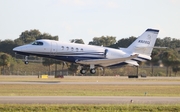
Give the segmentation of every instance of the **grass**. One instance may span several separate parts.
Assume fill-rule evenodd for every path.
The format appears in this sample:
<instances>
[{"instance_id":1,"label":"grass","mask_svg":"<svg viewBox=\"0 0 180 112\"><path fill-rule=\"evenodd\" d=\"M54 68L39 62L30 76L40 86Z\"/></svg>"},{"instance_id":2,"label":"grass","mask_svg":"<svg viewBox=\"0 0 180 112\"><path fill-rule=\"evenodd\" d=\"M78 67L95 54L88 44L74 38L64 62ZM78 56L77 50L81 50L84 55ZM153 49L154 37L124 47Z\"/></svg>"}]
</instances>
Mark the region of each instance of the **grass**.
<instances>
[{"instance_id":1,"label":"grass","mask_svg":"<svg viewBox=\"0 0 180 112\"><path fill-rule=\"evenodd\" d=\"M180 95L180 86L178 85L132 85L112 85L114 84L108 85L97 84L95 85L88 85L90 84L85 85L79 84L81 85L75 84L73 85L71 84L64 85L58 84L14 84L1 84L0 87L0 96L144 96L145 92L147 93L147 96L166 96L175 97L173 96L179 97Z\"/></svg>"},{"instance_id":2,"label":"grass","mask_svg":"<svg viewBox=\"0 0 180 112\"><path fill-rule=\"evenodd\" d=\"M180 105L152 105L146 104L148 105L141 104L143 105L130 104L124 105L126 104L118 105L85 105L81 104L77 105L64 105L66 104L61 105L53 104L49 105L41 104L29 104L31 105L23 104L24 105L20 104L0 104L0 112L36 112L141 112L139 111L144 112L179 112L180 110Z\"/></svg>"}]
</instances>

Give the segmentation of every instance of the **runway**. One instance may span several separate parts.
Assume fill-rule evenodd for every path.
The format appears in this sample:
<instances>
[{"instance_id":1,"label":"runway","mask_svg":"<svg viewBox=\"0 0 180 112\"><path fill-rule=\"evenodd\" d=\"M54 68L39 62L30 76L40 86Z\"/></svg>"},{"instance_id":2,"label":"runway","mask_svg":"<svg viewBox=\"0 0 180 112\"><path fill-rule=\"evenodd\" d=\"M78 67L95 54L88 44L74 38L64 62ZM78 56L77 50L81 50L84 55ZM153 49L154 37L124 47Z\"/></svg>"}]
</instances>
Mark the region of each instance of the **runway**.
<instances>
[{"instance_id":1,"label":"runway","mask_svg":"<svg viewBox=\"0 0 180 112\"><path fill-rule=\"evenodd\" d=\"M180 97L149 97L145 96L139 97L140 96L135 97L131 96L0 96L0 103L3 104L131 104L129 103L138 104L180 104Z\"/></svg>"}]
</instances>

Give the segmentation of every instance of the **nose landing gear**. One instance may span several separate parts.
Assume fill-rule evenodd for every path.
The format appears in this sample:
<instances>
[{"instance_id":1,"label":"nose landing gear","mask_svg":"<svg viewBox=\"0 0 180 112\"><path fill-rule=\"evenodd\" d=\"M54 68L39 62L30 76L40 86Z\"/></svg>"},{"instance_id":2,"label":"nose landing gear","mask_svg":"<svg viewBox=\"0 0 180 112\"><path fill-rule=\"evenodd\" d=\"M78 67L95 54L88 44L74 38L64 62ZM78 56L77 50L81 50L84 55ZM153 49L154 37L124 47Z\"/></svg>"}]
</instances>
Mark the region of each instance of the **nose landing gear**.
<instances>
[{"instance_id":1,"label":"nose landing gear","mask_svg":"<svg viewBox=\"0 0 180 112\"><path fill-rule=\"evenodd\" d=\"M27 64L29 63L28 58L28 56L25 56L25 58L24 63Z\"/></svg>"}]
</instances>

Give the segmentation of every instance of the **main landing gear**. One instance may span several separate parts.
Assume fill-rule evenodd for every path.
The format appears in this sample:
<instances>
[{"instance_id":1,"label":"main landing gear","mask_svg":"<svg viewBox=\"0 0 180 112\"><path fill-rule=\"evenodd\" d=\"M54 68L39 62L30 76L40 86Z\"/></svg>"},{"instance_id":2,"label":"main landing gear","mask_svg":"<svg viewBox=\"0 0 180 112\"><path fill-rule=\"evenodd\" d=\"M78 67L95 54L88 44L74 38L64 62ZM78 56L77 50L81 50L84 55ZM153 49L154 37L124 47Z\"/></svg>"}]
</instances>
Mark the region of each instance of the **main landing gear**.
<instances>
[{"instance_id":1,"label":"main landing gear","mask_svg":"<svg viewBox=\"0 0 180 112\"><path fill-rule=\"evenodd\" d=\"M82 69L80 71L81 74L85 74L87 71L88 70ZM94 69L90 69L90 73L93 74L97 73L96 72L96 70Z\"/></svg>"},{"instance_id":2,"label":"main landing gear","mask_svg":"<svg viewBox=\"0 0 180 112\"><path fill-rule=\"evenodd\" d=\"M83 74L84 74L88 71L89 67L84 67L80 66L80 70L81 68L80 73ZM91 74L95 74L96 73L95 66L94 65L90 65L90 72Z\"/></svg>"}]
</instances>

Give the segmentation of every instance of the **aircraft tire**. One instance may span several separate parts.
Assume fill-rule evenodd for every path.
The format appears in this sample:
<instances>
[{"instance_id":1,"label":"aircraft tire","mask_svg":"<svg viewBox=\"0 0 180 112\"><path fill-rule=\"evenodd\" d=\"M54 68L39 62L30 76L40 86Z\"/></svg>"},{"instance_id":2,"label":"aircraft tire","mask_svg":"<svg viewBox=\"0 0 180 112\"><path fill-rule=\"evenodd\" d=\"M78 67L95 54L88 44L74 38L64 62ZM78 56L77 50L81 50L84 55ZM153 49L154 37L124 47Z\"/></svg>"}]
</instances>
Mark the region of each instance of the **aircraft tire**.
<instances>
[{"instance_id":1,"label":"aircraft tire","mask_svg":"<svg viewBox=\"0 0 180 112\"><path fill-rule=\"evenodd\" d=\"M91 74L95 74L96 72L96 70L95 69L91 69L90 72Z\"/></svg>"},{"instance_id":2,"label":"aircraft tire","mask_svg":"<svg viewBox=\"0 0 180 112\"><path fill-rule=\"evenodd\" d=\"M27 64L30 62L26 61L23 63Z\"/></svg>"},{"instance_id":3,"label":"aircraft tire","mask_svg":"<svg viewBox=\"0 0 180 112\"><path fill-rule=\"evenodd\" d=\"M85 74L86 72L86 70L82 69L80 71L81 74Z\"/></svg>"}]
</instances>

